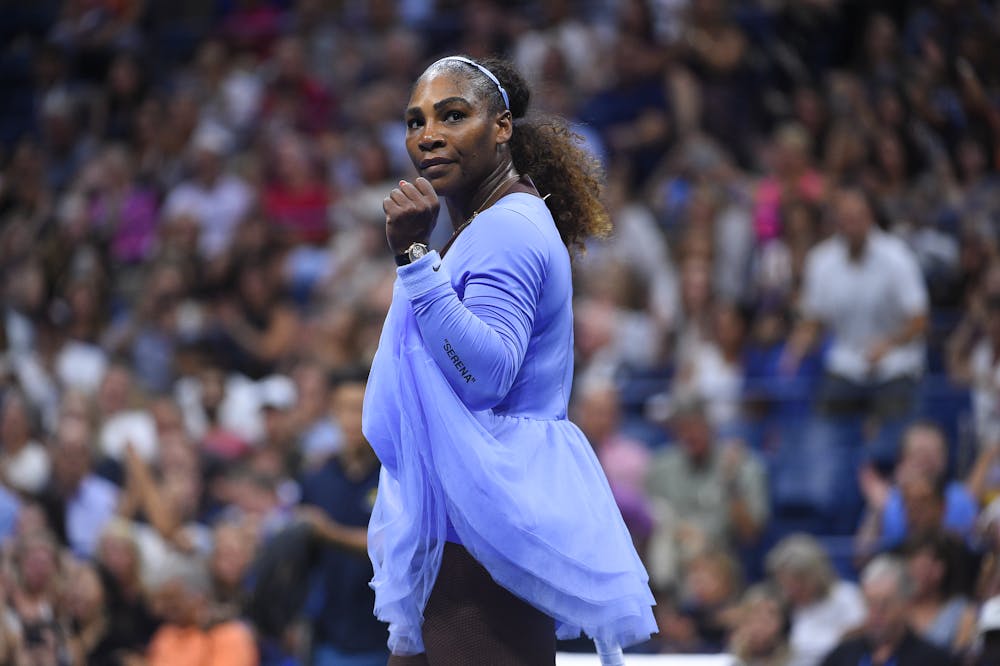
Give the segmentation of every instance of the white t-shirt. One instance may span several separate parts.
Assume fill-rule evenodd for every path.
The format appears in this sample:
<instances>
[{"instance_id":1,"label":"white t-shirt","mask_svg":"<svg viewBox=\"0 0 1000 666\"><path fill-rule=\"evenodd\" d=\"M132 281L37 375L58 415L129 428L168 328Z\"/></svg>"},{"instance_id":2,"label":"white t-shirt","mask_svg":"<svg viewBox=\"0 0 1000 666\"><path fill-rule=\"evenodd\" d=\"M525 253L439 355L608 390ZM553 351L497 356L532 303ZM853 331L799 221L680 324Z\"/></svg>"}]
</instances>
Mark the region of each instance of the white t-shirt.
<instances>
[{"instance_id":1,"label":"white t-shirt","mask_svg":"<svg viewBox=\"0 0 1000 666\"><path fill-rule=\"evenodd\" d=\"M862 594L857 586L849 582L841 581L835 584L826 598L811 605L794 611L790 638L791 656L788 666L816 666L840 641L846 633L860 625L865 619L866 611Z\"/></svg>"},{"instance_id":2,"label":"white t-shirt","mask_svg":"<svg viewBox=\"0 0 1000 666\"><path fill-rule=\"evenodd\" d=\"M742 368L737 364L729 363L715 344L703 342L696 345L688 358L691 374L686 382L678 381L675 384L676 397L682 400L686 397L696 397L706 403L707 413L710 421L717 428L733 425L739 418L741 411L744 381Z\"/></svg>"},{"instance_id":3,"label":"white t-shirt","mask_svg":"<svg viewBox=\"0 0 1000 666\"><path fill-rule=\"evenodd\" d=\"M833 342L825 363L830 372L854 381L887 380L908 376L918 377L924 370L925 342L921 339L895 347L873 368L865 357L872 344L901 332L909 318L926 313L928 309L927 290L914 255L902 240L874 229L869 235L863 255L856 261L851 261L846 243L839 235L820 243L809 254L806 260L802 305L804 317L821 321L833 334Z\"/></svg>"},{"instance_id":4,"label":"white t-shirt","mask_svg":"<svg viewBox=\"0 0 1000 666\"><path fill-rule=\"evenodd\" d=\"M211 188L207 188L198 183L189 181L181 183L170 192L164 204L165 215L168 219L184 214L191 215L198 221L200 228L199 244L201 253L208 257L215 257L228 247L235 229L249 210L253 200L253 191L244 181L233 175L225 174L220 176Z\"/></svg>"},{"instance_id":5,"label":"white t-shirt","mask_svg":"<svg viewBox=\"0 0 1000 666\"><path fill-rule=\"evenodd\" d=\"M30 441L14 455L4 455L2 464L3 472L3 479L14 489L31 494L38 494L44 489L50 478L50 462L47 450L44 446L34 441Z\"/></svg>"}]
</instances>

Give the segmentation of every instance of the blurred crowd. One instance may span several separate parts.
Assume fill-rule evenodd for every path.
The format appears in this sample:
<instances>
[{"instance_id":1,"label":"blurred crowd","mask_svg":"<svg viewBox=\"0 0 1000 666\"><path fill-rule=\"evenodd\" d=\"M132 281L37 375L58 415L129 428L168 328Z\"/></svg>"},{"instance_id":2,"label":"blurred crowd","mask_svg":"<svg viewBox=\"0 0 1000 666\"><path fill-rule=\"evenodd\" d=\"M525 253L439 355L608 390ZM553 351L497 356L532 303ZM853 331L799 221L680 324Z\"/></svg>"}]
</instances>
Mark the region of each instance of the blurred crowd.
<instances>
[{"instance_id":1,"label":"blurred crowd","mask_svg":"<svg viewBox=\"0 0 1000 666\"><path fill-rule=\"evenodd\" d=\"M384 664L386 629L372 618L365 529L377 486L378 463L361 433L361 400L395 275L385 238L382 199L399 179L412 177L401 118L412 83L431 59L447 53L509 56L533 84L535 110L563 115L605 167L614 233L575 258L576 380L569 414L591 440L652 579L660 633L640 649L649 652L735 652L751 665L880 664L1000 663L1000 3L990 0L521 0L517 2L429 0L39 0L0 3L0 290L0 664ZM452 225L443 212L434 238L448 238Z\"/></svg>"}]
</instances>

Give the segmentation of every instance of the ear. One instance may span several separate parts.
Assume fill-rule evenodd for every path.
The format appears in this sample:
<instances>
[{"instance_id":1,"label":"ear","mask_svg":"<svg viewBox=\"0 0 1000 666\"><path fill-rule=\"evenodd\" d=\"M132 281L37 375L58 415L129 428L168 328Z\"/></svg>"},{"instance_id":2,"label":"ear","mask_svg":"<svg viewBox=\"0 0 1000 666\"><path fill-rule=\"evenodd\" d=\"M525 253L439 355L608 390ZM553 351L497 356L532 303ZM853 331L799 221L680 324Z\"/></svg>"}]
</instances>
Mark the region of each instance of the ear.
<instances>
[{"instance_id":1,"label":"ear","mask_svg":"<svg viewBox=\"0 0 1000 666\"><path fill-rule=\"evenodd\" d=\"M495 121L496 135L496 142L498 146L509 142L513 132L513 119L510 110L505 110L498 115Z\"/></svg>"}]
</instances>

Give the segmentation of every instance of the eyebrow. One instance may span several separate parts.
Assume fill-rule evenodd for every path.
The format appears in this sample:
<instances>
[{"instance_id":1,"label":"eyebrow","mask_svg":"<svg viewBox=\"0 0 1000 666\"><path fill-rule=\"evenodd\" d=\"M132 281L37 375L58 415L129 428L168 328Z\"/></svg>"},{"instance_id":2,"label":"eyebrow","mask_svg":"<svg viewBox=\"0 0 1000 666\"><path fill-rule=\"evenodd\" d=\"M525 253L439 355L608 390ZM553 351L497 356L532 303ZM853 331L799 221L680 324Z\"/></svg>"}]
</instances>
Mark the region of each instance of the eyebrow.
<instances>
[{"instance_id":1,"label":"eyebrow","mask_svg":"<svg viewBox=\"0 0 1000 666\"><path fill-rule=\"evenodd\" d=\"M471 107L472 105L466 98L459 96L454 96L445 98L433 104L434 111L439 111L443 108L453 103L459 103ZM417 114L421 111L419 107L411 107L405 111L407 115L412 115Z\"/></svg>"}]
</instances>

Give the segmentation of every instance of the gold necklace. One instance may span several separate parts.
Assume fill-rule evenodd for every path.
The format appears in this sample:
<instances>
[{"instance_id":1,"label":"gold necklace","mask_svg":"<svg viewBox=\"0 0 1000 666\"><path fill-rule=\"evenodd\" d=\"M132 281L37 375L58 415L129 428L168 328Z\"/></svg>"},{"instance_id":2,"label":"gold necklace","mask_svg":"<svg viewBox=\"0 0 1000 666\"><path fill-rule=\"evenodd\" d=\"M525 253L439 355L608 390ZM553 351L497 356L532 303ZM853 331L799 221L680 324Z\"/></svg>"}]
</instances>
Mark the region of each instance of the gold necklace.
<instances>
[{"instance_id":1,"label":"gold necklace","mask_svg":"<svg viewBox=\"0 0 1000 666\"><path fill-rule=\"evenodd\" d=\"M452 235L442 248L441 253L443 255L461 232L472 223L475 218L486 208L493 203L492 198L506 185L514 181L520 180L521 174L516 174L509 176L499 183L490 193L484 201L465 222L455 229Z\"/></svg>"}]
</instances>

